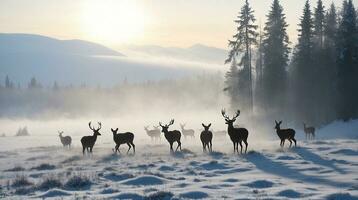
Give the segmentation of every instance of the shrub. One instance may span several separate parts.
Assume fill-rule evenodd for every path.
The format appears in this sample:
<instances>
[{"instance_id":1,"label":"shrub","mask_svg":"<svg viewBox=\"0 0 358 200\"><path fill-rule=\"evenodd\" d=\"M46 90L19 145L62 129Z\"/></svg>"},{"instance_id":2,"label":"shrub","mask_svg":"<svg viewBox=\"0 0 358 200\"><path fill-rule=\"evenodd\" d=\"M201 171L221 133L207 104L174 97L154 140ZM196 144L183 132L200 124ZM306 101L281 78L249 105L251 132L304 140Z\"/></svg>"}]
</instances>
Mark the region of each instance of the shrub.
<instances>
[{"instance_id":1,"label":"shrub","mask_svg":"<svg viewBox=\"0 0 358 200\"><path fill-rule=\"evenodd\" d=\"M61 188L62 186L62 184L60 180L55 178L56 177L46 177L38 186L37 188L41 190L46 190L54 188Z\"/></svg>"},{"instance_id":2,"label":"shrub","mask_svg":"<svg viewBox=\"0 0 358 200\"><path fill-rule=\"evenodd\" d=\"M33 185L33 183L29 181L27 177L23 175L19 175L21 176L16 176L14 180L12 182L12 186L15 187L21 187L26 186Z\"/></svg>"},{"instance_id":3,"label":"shrub","mask_svg":"<svg viewBox=\"0 0 358 200\"><path fill-rule=\"evenodd\" d=\"M65 184L65 188L73 190L79 189L83 189L88 188L92 185L91 179L90 181L89 177L82 175L74 175L76 176L72 176Z\"/></svg>"}]
</instances>

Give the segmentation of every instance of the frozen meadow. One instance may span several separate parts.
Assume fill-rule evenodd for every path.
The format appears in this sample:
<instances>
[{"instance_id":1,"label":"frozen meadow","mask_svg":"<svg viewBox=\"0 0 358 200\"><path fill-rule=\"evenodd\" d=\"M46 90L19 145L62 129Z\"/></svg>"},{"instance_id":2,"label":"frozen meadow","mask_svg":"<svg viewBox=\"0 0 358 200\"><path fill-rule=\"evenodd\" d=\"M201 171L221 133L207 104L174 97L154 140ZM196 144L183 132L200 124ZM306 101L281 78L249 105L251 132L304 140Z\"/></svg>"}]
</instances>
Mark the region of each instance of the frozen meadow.
<instances>
[{"instance_id":1,"label":"frozen meadow","mask_svg":"<svg viewBox=\"0 0 358 200\"><path fill-rule=\"evenodd\" d=\"M339 130L345 130L345 133L341 132L341 138L351 138L357 130L358 120L347 123L338 122L319 129L316 141L303 141L304 135L301 129L297 131L298 144L297 148L280 148L278 139L274 129L269 138L256 137L254 132L250 131L248 153L244 155L233 154L232 143L227 135L221 136L214 135L213 142L213 153L203 153L199 137L200 128L195 129L195 139L182 139L183 151L170 154L168 144L162 134L161 141L151 141L143 129L138 128L135 132L136 155L132 153L126 154L127 144L120 147L121 154L113 154L114 144L110 127L105 125L101 131L102 136L98 137L92 156L83 156L81 151L80 138L84 135L91 135L91 130L77 128L78 132L65 131L64 135L72 135L73 145L71 149L63 148L56 132L45 132L44 128L52 129L57 123L44 121L38 124L34 122L29 124L30 136L16 137L9 134L5 137L0 137L0 197L6 199L112 199L292 199L358 199L358 139L333 139L334 132L338 138ZM6 123L5 129L10 130L13 125ZM71 126L70 120L66 124ZM172 127L179 129L179 125Z\"/></svg>"}]
</instances>

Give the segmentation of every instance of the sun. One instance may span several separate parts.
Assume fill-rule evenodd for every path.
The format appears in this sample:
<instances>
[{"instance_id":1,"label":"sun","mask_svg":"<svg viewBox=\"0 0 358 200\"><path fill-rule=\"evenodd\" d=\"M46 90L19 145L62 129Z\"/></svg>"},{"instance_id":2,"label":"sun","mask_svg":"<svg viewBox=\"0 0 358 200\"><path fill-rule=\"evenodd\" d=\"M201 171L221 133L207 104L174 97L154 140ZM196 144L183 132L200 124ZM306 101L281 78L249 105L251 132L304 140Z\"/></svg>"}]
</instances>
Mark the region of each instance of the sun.
<instances>
[{"instance_id":1,"label":"sun","mask_svg":"<svg viewBox=\"0 0 358 200\"><path fill-rule=\"evenodd\" d=\"M116 43L126 43L138 38L143 37L146 24L149 17L146 17L143 11L140 7L135 1L131 0L106 0L102 1L98 0L90 0L85 2L83 11L82 18L83 29L86 36L92 39L99 41L111 42Z\"/></svg>"}]
</instances>

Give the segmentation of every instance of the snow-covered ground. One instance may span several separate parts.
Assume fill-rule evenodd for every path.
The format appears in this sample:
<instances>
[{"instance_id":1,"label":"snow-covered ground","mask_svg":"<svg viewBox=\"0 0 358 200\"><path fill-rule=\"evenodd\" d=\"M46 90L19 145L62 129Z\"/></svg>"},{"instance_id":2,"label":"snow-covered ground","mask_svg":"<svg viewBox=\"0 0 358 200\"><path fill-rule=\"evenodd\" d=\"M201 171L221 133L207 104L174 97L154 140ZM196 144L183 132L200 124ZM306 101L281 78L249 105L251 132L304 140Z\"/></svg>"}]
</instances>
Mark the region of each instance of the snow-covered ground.
<instances>
[{"instance_id":1,"label":"snow-covered ground","mask_svg":"<svg viewBox=\"0 0 358 200\"><path fill-rule=\"evenodd\" d=\"M336 123L318 130L318 140L308 141L298 140L298 148L279 148L279 141L274 138L261 140L252 134L249 139L249 152L245 155L237 155L232 152L232 144L228 136L214 136L213 143L213 153L209 154L202 152L197 130L196 139L182 139L183 151L173 154L169 154L169 146L164 137L159 141L153 142L145 135L144 130L136 135L136 154L125 154L127 148L126 144L120 147L122 153L116 155L112 153L113 143L110 132L106 130L99 136L92 156L82 156L81 148L79 142L81 135L73 135L73 149L63 148L56 133L35 135L20 137L9 136L0 138L0 198L17 199L37 198L70 199L76 198L105 199L109 198L120 199L196 199L200 198L211 199L286 199L290 198L305 199L358 199L358 139L322 139L323 131L329 132L337 127L342 127L342 123ZM345 129L358 133L357 126L356 121ZM298 130L299 138L304 138Z\"/></svg>"}]
</instances>

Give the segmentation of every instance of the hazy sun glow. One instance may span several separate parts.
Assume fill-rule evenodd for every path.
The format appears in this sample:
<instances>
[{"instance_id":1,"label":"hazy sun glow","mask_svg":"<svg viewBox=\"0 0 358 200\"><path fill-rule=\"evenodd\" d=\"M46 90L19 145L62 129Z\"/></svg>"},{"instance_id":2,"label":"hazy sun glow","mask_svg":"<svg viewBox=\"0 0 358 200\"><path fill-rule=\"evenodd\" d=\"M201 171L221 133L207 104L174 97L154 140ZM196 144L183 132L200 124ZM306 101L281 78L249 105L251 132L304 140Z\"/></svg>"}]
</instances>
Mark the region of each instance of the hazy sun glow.
<instances>
[{"instance_id":1,"label":"hazy sun glow","mask_svg":"<svg viewBox=\"0 0 358 200\"><path fill-rule=\"evenodd\" d=\"M82 22L85 35L95 40L110 42L120 43L124 42L128 42L137 38L143 37L146 24L148 20L149 16L145 16L144 12L136 2L132 0L117 0L95 1L90 0L84 5Z\"/></svg>"}]
</instances>

